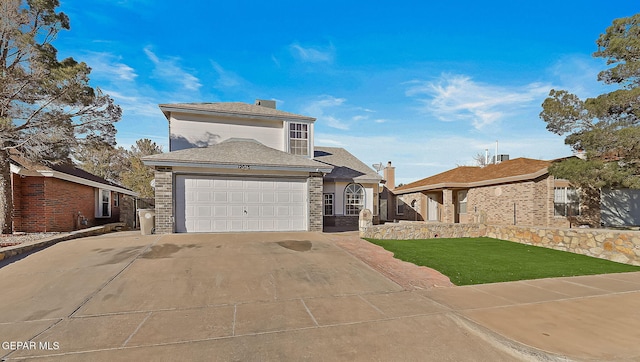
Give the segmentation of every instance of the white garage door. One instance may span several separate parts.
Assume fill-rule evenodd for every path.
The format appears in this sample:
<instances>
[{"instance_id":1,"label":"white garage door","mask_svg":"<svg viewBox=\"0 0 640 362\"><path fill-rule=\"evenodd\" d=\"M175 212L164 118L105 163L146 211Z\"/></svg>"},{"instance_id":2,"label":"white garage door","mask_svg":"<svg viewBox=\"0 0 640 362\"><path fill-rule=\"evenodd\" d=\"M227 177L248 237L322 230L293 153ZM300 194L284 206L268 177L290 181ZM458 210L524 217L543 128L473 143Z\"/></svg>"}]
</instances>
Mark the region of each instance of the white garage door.
<instances>
[{"instance_id":1,"label":"white garage door","mask_svg":"<svg viewBox=\"0 0 640 362\"><path fill-rule=\"evenodd\" d=\"M219 178L203 176L177 175L176 180L176 232L223 232L246 231L307 231L307 210L306 206L307 192L306 180L255 179Z\"/></svg>"}]
</instances>

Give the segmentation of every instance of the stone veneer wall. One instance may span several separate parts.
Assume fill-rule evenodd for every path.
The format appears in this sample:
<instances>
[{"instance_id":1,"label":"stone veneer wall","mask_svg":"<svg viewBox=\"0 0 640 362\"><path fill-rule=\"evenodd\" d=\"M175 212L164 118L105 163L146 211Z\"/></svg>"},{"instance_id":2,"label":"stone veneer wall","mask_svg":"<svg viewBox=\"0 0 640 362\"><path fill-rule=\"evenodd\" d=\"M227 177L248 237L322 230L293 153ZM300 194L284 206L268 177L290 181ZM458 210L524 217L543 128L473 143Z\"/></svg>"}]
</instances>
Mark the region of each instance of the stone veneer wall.
<instances>
[{"instance_id":1,"label":"stone veneer wall","mask_svg":"<svg viewBox=\"0 0 640 362\"><path fill-rule=\"evenodd\" d=\"M358 230L358 224L359 216L350 216L337 215L333 216L323 216L324 225L328 227L349 228L353 230Z\"/></svg>"},{"instance_id":2,"label":"stone veneer wall","mask_svg":"<svg viewBox=\"0 0 640 362\"><path fill-rule=\"evenodd\" d=\"M402 221L398 223L388 223L381 225L375 225L366 229L360 236L364 238L381 239L396 239L400 240L417 239L425 239L442 237L447 238L474 237L484 236L485 230L485 226L480 224L457 224Z\"/></svg>"},{"instance_id":3,"label":"stone veneer wall","mask_svg":"<svg viewBox=\"0 0 640 362\"><path fill-rule=\"evenodd\" d=\"M308 231L323 231L323 177L322 173L310 173L308 180L307 178L308 188L309 210Z\"/></svg>"},{"instance_id":4,"label":"stone veneer wall","mask_svg":"<svg viewBox=\"0 0 640 362\"><path fill-rule=\"evenodd\" d=\"M440 237L450 238L469 237L479 237L483 236L571 252L634 265L640 265L640 231L624 231L604 229L580 229L512 226L504 225L430 223L419 222L403 222L397 223L371 226L361 233L361 237L377 239L424 239Z\"/></svg>"},{"instance_id":5,"label":"stone veneer wall","mask_svg":"<svg viewBox=\"0 0 640 362\"><path fill-rule=\"evenodd\" d=\"M160 234L169 233L173 233L173 195L172 178L173 176L171 167L156 167L155 174L156 185L155 186L155 233Z\"/></svg>"}]
</instances>

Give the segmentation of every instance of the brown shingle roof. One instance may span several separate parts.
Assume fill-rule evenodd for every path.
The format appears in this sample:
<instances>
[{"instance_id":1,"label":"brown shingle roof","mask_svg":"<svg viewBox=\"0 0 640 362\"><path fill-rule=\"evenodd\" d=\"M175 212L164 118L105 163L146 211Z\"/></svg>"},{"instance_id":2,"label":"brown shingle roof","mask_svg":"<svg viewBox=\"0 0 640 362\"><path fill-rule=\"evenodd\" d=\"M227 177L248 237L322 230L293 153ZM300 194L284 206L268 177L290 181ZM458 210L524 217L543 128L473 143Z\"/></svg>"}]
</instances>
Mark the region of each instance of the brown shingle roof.
<instances>
[{"instance_id":1,"label":"brown shingle roof","mask_svg":"<svg viewBox=\"0 0 640 362\"><path fill-rule=\"evenodd\" d=\"M441 188L452 188L457 187L462 188L480 186L533 179L546 174L548 166L553 162L549 161L521 158L517 158L512 160L504 161L498 164L492 164L485 167L463 166L429 177L407 184L395 189L394 193L400 194L404 193Z\"/></svg>"},{"instance_id":2,"label":"brown shingle roof","mask_svg":"<svg viewBox=\"0 0 640 362\"><path fill-rule=\"evenodd\" d=\"M126 190L128 194L137 196L135 192L123 186L88 172L77 167L69 161L58 164L45 165L40 163L33 162L14 152L10 157L10 162L24 169L29 176L40 176L42 173L57 172L89 181L117 188L118 189Z\"/></svg>"},{"instance_id":3,"label":"brown shingle roof","mask_svg":"<svg viewBox=\"0 0 640 362\"><path fill-rule=\"evenodd\" d=\"M258 117L266 118L293 119L309 121L313 122L316 118L296 114L282 111L268 107L239 102L218 102L214 103L188 103L166 104L158 105L168 118L168 112L184 111L186 114L190 111L203 112L224 115Z\"/></svg>"}]
</instances>

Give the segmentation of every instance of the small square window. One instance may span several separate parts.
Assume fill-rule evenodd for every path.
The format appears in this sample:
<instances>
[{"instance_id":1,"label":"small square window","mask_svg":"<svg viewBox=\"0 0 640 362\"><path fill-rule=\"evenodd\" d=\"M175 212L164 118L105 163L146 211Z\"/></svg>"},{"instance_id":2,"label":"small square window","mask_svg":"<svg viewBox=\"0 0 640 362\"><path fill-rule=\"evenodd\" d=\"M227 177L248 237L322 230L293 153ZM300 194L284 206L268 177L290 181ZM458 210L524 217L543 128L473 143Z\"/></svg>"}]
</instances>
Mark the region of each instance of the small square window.
<instances>
[{"instance_id":1,"label":"small square window","mask_svg":"<svg viewBox=\"0 0 640 362\"><path fill-rule=\"evenodd\" d=\"M467 190L462 190L458 192L458 213L461 214L466 214L467 212Z\"/></svg>"},{"instance_id":2,"label":"small square window","mask_svg":"<svg viewBox=\"0 0 640 362\"><path fill-rule=\"evenodd\" d=\"M580 215L580 197L577 189L569 187L554 187L554 211L555 216L562 216L567 217L572 216L576 216Z\"/></svg>"},{"instance_id":3,"label":"small square window","mask_svg":"<svg viewBox=\"0 0 640 362\"><path fill-rule=\"evenodd\" d=\"M399 215L403 215L404 213L404 209L405 203L401 198L397 197L396 200L396 214Z\"/></svg>"},{"instance_id":4,"label":"small square window","mask_svg":"<svg viewBox=\"0 0 640 362\"><path fill-rule=\"evenodd\" d=\"M103 189L96 189L96 211L95 216L98 218L107 218L111 217L111 211L112 199L111 201L112 196L111 191Z\"/></svg>"},{"instance_id":5,"label":"small square window","mask_svg":"<svg viewBox=\"0 0 640 362\"><path fill-rule=\"evenodd\" d=\"M324 194L324 207L323 212L324 216L333 216L334 214L334 194Z\"/></svg>"}]
</instances>

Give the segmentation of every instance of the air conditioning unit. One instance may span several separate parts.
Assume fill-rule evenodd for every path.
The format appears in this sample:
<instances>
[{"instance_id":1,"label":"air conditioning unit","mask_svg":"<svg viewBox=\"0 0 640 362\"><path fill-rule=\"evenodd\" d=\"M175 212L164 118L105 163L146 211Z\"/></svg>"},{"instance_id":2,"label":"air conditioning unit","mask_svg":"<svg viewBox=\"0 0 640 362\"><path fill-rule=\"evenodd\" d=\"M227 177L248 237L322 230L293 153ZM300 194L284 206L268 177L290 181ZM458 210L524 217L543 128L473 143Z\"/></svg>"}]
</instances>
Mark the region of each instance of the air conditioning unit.
<instances>
[{"instance_id":1,"label":"air conditioning unit","mask_svg":"<svg viewBox=\"0 0 640 362\"><path fill-rule=\"evenodd\" d=\"M494 163L499 163L504 161L508 161L509 159L509 155L507 154L501 154L499 155L496 156L498 157L494 157Z\"/></svg>"}]
</instances>

